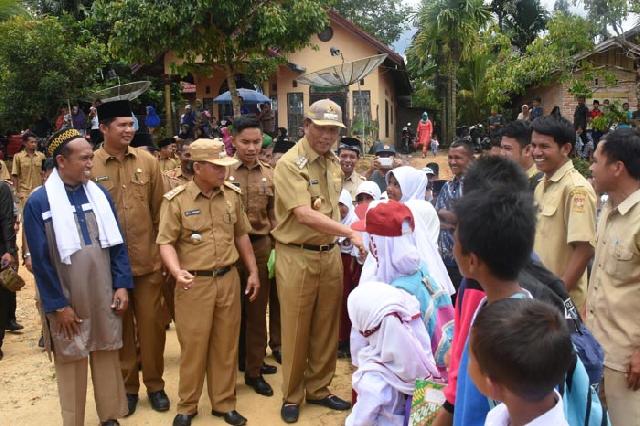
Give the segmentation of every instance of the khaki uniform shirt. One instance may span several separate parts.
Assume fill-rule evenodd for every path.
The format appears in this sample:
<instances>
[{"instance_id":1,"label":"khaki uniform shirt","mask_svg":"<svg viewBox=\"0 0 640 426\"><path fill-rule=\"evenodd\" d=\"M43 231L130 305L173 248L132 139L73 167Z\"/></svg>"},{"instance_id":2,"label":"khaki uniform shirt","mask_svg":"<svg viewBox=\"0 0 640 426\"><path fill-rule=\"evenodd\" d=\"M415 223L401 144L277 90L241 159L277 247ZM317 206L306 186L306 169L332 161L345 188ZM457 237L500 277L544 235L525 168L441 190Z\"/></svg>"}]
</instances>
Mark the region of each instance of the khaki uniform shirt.
<instances>
[{"instance_id":1,"label":"khaki uniform shirt","mask_svg":"<svg viewBox=\"0 0 640 426\"><path fill-rule=\"evenodd\" d=\"M357 172L353 171L350 177L343 177L343 189L347 190L351 195L351 196L355 203L356 193L358 188L361 183L367 180L359 174Z\"/></svg>"},{"instance_id":2,"label":"khaki uniform shirt","mask_svg":"<svg viewBox=\"0 0 640 426\"><path fill-rule=\"evenodd\" d=\"M181 166L174 169L162 172L163 187L165 192L167 192L179 186L187 183L193 179L183 175Z\"/></svg>"},{"instance_id":3,"label":"khaki uniform shirt","mask_svg":"<svg viewBox=\"0 0 640 426\"><path fill-rule=\"evenodd\" d=\"M535 238L534 250L548 269L561 278L564 274L566 266L574 250L571 243L586 242L595 247L596 194L586 179L574 168L573 163L569 160L549 179L545 178L538 184L534 192L534 196L538 209L538 219ZM587 278L585 273L578 279L576 287L569 293L579 310L584 306L586 297Z\"/></svg>"},{"instance_id":4,"label":"khaki uniform shirt","mask_svg":"<svg viewBox=\"0 0 640 426\"><path fill-rule=\"evenodd\" d=\"M194 182L192 181L165 194L160 216L160 227L157 239L157 244L172 244L175 248L182 268L188 270L211 270L232 265L240 258L235 245L235 238L247 234L252 228L243 210L242 202L236 188L229 183L217 190L208 199Z\"/></svg>"},{"instance_id":5,"label":"khaki uniform shirt","mask_svg":"<svg viewBox=\"0 0 640 426\"><path fill-rule=\"evenodd\" d=\"M274 174L275 194L275 213L277 226L272 233L276 240L284 244L313 244L318 245L335 243L335 236L316 231L309 227L298 222L293 212L294 207L309 206L337 222L341 221L338 205L339 197L342 186L342 174L338 159L331 151L323 155L316 153L310 146L306 138L302 138L299 142L280 158L276 166Z\"/></svg>"},{"instance_id":6,"label":"khaki uniform shirt","mask_svg":"<svg viewBox=\"0 0 640 426\"><path fill-rule=\"evenodd\" d=\"M3 160L0 160L0 180L7 181L11 182L11 175L6 164Z\"/></svg>"},{"instance_id":7,"label":"khaki uniform shirt","mask_svg":"<svg viewBox=\"0 0 640 426\"><path fill-rule=\"evenodd\" d=\"M179 166L180 166L180 164L176 159L172 158L167 158L169 159L160 159L158 160L160 167L160 171L163 172L170 170L172 170Z\"/></svg>"},{"instance_id":8,"label":"khaki uniform shirt","mask_svg":"<svg viewBox=\"0 0 640 426\"><path fill-rule=\"evenodd\" d=\"M98 149L95 153L92 172L92 178L107 189L116 205L119 222L127 245L133 276L141 276L160 269L160 260L158 248L155 242L159 217L160 207L164 190L157 160L151 154L140 148L129 147L122 162L106 152L104 148Z\"/></svg>"},{"instance_id":9,"label":"khaki uniform shirt","mask_svg":"<svg viewBox=\"0 0 640 426\"><path fill-rule=\"evenodd\" d=\"M44 154L36 150L33 155L29 155L25 150L23 150L13 156L12 175L17 177L19 181L19 187L16 189L19 196L28 196L32 191L35 188L42 185L42 177L41 173L42 169L42 163L45 159Z\"/></svg>"},{"instance_id":10,"label":"khaki uniform shirt","mask_svg":"<svg viewBox=\"0 0 640 426\"><path fill-rule=\"evenodd\" d=\"M640 305L640 190L637 190L614 209L608 202L604 207L599 220L594 264L588 290L587 307L587 325L601 344L605 352L605 365L614 370L626 372L631 354L640 348L640 321L638 321L638 309Z\"/></svg>"},{"instance_id":11,"label":"khaki uniform shirt","mask_svg":"<svg viewBox=\"0 0 640 426\"><path fill-rule=\"evenodd\" d=\"M260 161L250 169L240 161L236 165L230 167L229 183L238 187L241 191L241 198L252 229L249 233L260 235L268 235L271 229L271 224L270 217L273 213L274 201L273 170L268 164Z\"/></svg>"}]
</instances>

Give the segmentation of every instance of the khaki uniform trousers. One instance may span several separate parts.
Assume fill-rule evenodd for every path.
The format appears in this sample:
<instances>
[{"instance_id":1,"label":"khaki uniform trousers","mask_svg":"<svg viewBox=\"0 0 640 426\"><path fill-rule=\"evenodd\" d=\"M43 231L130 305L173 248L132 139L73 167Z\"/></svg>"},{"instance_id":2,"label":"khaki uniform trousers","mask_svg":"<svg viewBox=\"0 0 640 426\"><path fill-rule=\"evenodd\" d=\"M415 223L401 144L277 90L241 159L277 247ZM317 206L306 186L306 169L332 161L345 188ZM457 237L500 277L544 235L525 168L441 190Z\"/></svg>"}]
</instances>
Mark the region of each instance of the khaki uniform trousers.
<instances>
[{"instance_id":1,"label":"khaki uniform trousers","mask_svg":"<svg viewBox=\"0 0 640 426\"><path fill-rule=\"evenodd\" d=\"M259 275L260 287L257 297L252 303L244 293L248 275L241 260L237 264L242 286L241 298L242 302L242 316L240 338L240 352L244 351L245 365L245 376L254 378L261 375L260 371L266 354L267 336L266 314L270 291L270 283L267 264L272 247L270 238L266 235L252 242Z\"/></svg>"},{"instance_id":2,"label":"khaki uniform trousers","mask_svg":"<svg viewBox=\"0 0 640 426\"><path fill-rule=\"evenodd\" d=\"M604 391L606 398L606 402L610 420L612 426L640 426L640 390L634 391L627 387L626 373L610 369L605 366L604 375Z\"/></svg>"},{"instance_id":3,"label":"khaki uniform trousers","mask_svg":"<svg viewBox=\"0 0 640 426\"><path fill-rule=\"evenodd\" d=\"M139 363L141 363L143 380L148 392L156 392L164 389L163 373L164 369L164 353L166 333L165 327L167 323L163 320L162 287L164 278L159 270L143 276L134 276L134 288L130 293L130 304L123 318L123 346L120 352L120 361L127 394L137 394L140 386L139 377Z\"/></svg>"},{"instance_id":4,"label":"khaki uniform trousers","mask_svg":"<svg viewBox=\"0 0 640 426\"><path fill-rule=\"evenodd\" d=\"M126 416L128 412L126 395L123 380L120 374L120 363L118 357L118 351L96 351L90 353L89 358L96 405L98 416L101 422L112 419L116 419ZM63 422L63 426L83 426L85 422L85 408L87 385L87 376L88 362L87 358L71 362L58 362L54 355L54 362Z\"/></svg>"},{"instance_id":5,"label":"khaki uniform trousers","mask_svg":"<svg viewBox=\"0 0 640 426\"><path fill-rule=\"evenodd\" d=\"M208 392L213 411L226 412L234 410L236 401L235 388L237 369L238 336L240 325L240 280L236 267L221 277L195 277L191 288L186 290L177 285L175 293L176 330L181 349L179 376L179 402L177 408L177 414L195 414L202 391L203 383L206 375Z\"/></svg>"},{"instance_id":6,"label":"khaki uniform trousers","mask_svg":"<svg viewBox=\"0 0 640 426\"><path fill-rule=\"evenodd\" d=\"M339 247L335 246L327 252L318 252L278 243L276 247L276 268L278 292L280 302L282 325L282 340L283 400L287 403L301 404L306 394L306 399L321 399L331 394L328 388L335 373L337 355L338 331L342 294L342 266Z\"/></svg>"},{"instance_id":7,"label":"khaki uniform trousers","mask_svg":"<svg viewBox=\"0 0 640 426\"><path fill-rule=\"evenodd\" d=\"M281 351L281 331L280 310L280 306L277 289L276 279L274 278L270 280L269 307L269 339L268 343L269 347L272 351Z\"/></svg>"}]
</instances>

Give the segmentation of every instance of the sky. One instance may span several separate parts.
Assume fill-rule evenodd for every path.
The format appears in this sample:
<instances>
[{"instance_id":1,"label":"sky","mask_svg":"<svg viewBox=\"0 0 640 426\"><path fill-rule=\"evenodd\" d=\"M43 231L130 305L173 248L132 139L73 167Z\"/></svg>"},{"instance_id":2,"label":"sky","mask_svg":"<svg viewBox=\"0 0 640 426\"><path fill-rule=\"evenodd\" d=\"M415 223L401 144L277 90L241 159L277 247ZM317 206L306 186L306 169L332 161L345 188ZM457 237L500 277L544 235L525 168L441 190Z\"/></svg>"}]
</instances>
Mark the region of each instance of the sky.
<instances>
[{"instance_id":1,"label":"sky","mask_svg":"<svg viewBox=\"0 0 640 426\"><path fill-rule=\"evenodd\" d=\"M395 51L403 55L410 44L413 36L416 31L415 27L413 25L405 31L392 47ZM623 24L623 30L629 30L637 20L637 16L628 18ZM404 0L404 3L415 9L417 9L422 2L422 0ZM552 12L555 0L541 0L541 2L546 9ZM571 6L572 12L584 16L586 13L582 7Z\"/></svg>"}]
</instances>

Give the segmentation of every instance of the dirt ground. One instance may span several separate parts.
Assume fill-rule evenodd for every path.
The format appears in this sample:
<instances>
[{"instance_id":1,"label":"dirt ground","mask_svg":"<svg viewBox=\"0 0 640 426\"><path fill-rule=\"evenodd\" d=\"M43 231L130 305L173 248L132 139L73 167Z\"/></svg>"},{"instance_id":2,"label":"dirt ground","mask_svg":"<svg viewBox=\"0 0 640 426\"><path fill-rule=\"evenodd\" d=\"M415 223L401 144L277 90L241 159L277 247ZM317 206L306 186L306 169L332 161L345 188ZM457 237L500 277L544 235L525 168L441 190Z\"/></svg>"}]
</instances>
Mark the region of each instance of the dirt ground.
<instances>
[{"instance_id":1,"label":"dirt ground","mask_svg":"<svg viewBox=\"0 0 640 426\"><path fill-rule=\"evenodd\" d=\"M40 320L34 305L34 279L25 268L21 268L21 274L28 284L18 295L17 319L26 327L21 334L7 333L3 346L4 359L0 361L0 426L53 426L62 425L53 365L37 344L40 334ZM120 419L122 426L170 425L175 414L175 406L177 402L178 370L180 351L174 326L168 331L164 357L166 390L171 400L171 411L164 413L157 413L151 409L142 384L137 412L130 418ZM255 394L252 389L244 384L242 372L238 374L237 389L237 410L247 418L250 424L271 425L283 424L279 414L281 403L281 372L264 377L274 387L274 397L266 397ZM347 413L335 412L322 407L302 405L299 424L303 426L342 425ZM339 360L331 390L344 399L351 400L351 366L349 361ZM199 414L193 421L193 425L224 425L223 421L210 415L210 408L205 385L200 403ZM87 426L99 424L93 400L93 390L89 381L85 417ZM446 152L441 152L436 159L440 167L440 176L443 180L449 177L449 170L446 161ZM434 161L430 155L427 159L409 157L409 163L415 167L423 167L426 162ZM275 365L273 358L269 355L267 362Z\"/></svg>"}]
</instances>

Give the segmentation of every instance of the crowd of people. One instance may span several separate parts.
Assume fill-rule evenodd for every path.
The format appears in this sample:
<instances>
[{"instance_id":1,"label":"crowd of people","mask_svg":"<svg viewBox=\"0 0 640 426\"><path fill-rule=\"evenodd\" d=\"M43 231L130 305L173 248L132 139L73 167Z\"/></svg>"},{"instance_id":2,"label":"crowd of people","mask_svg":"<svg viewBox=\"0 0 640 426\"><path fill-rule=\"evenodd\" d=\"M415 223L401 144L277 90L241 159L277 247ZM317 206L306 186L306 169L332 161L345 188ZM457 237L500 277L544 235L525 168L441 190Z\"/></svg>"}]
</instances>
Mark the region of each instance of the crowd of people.
<instances>
[{"instance_id":1,"label":"crowd of people","mask_svg":"<svg viewBox=\"0 0 640 426\"><path fill-rule=\"evenodd\" d=\"M375 144L369 165L359 139L339 136L344 127L340 106L325 98L306 110L303 136L295 143L281 130L273 143L271 115L237 117L219 136L186 134L153 142L151 136L134 144L135 126L129 101L106 102L94 108L103 145L94 147L75 126L63 127L49 138L44 154L38 151L36 135L23 133L24 150L16 155L0 186L0 251L4 267L22 262L34 274L45 349L53 358L64 425L83 425L88 367L91 371L98 416L102 425L117 425L119 418L135 415L142 381L153 409L164 413L172 408L163 377L166 330L174 322L181 351L174 426L190 425L197 413L205 379L213 415L232 425L244 425L248 419L236 411L236 374L244 371L244 383L265 398L276 394L265 377L282 369L281 418L286 423L297 422L305 403L349 412L346 425L400 425L408 423L417 381L441 384L444 402L431 421L435 425L635 425L640 421L640 329L632 314L640 298L640 133L624 126L595 140L589 181L572 164L578 147L575 124L556 114L523 117L499 128L500 148L479 156L466 139L452 141L447 154L452 180L440 181L438 163L415 169L390 144ZM338 357L352 360L352 401L341 399L330 388ZM0 286L0 348L5 329L16 330L15 294ZM426 154L433 130L425 114L421 130ZM182 118L183 127L196 120L189 107ZM23 221L23 242L16 244L18 219ZM265 363L268 347L280 366Z\"/></svg>"}]
</instances>

